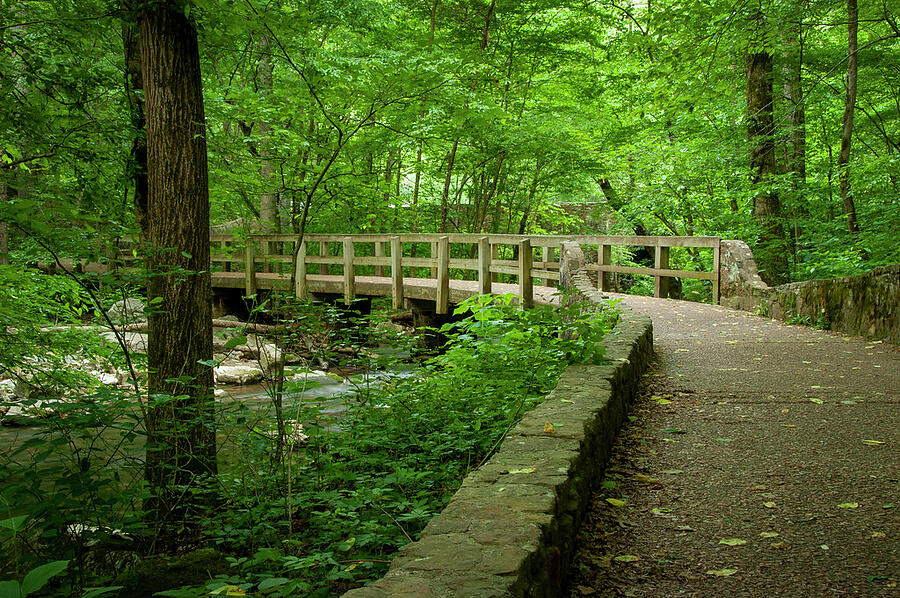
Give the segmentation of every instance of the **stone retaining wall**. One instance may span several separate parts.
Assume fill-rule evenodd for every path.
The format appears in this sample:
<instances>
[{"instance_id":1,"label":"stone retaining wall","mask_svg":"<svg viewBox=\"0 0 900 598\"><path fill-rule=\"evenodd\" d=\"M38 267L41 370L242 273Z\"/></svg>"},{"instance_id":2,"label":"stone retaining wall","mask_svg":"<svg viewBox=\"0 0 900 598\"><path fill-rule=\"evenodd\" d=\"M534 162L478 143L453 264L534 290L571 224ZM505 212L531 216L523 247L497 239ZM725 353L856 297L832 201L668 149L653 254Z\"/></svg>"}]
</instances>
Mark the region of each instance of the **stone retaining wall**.
<instances>
[{"instance_id":1,"label":"stone retaining wall","mask_svg":"<svg viewBox=\"0 0 900 598\"><path fill-rule=\"evenodd\" d=\"M615 437L652 355L652 327L650 319L623 308L622 320L603 341L607 365L574 364L565 370L557 385L542 404L525 415L489 461L466 478L443 512L429 523L421 534L421 539L402 547L383 579L344 594L346 598L529 597L553 597L562 595L574 552L578 528L589 505L594 486L600 480ZM562 261L566 261L564 280L581 296L595 302L601 297L588 279L580 249L575 243L567 245Z\"/></svg>"},{"instance_id":2,"label":"stone retaining wall","mask_svg":"<svg viewBox=\"0 0 900 598\"><path fill-rule=\"evenodd\" d=\"M853 335L882 339L900 345L900 265L887 266L862 275L799 282L770 287L759 277L755 261L749 247L741 241L723 240L721 244L721 304L728 307L754 312L784 321L800 322Z\"/></svg>"}]
</instances>

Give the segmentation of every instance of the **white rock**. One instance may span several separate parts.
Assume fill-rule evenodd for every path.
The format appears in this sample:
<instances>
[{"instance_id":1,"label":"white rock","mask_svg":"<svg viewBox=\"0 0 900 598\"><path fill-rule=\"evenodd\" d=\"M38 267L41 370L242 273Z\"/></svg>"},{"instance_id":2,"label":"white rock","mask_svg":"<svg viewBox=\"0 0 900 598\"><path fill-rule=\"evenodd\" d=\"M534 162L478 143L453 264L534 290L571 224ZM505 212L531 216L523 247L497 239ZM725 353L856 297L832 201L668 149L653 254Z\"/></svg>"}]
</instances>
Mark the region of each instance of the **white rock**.
<instances>
[{"instance_id":1,"label":"white rock","mask_svg":"<svg viewBox=\"0 0 900 598\"><path fill-rule=\"evenodd\" d=\"M148 339L148 335L144 333L134 332L119 333L124 335L125 344L129 351L135 353L147 353ZM107 331L100 334L102 339L110 343L118 346L119 344L115 333L111 331Z\"/></svg>"},{"instance_id":2,"label":"white rock","mask_svg":"<svg viewBox=\"0 0 900 598\"><path fill-rule=\"evenodd\" d=\"M115 324L129 324L146 321L145 309L142 300L135 298L129 298L127 299L118 301L111 306L107 313L107 317Z\"/></svg>"},{"instance_id":3,"label":"white rock","mask_svg":"<svg viewBox=\"0 0 900 598\"><path fill-rule=\"evenodd\" d=\"M264 376L264 372L258 367L247 365L223 365L215 368L215 376L217 383L224 384L246 385L260 382Z\"/></svg>"}]
</instances>

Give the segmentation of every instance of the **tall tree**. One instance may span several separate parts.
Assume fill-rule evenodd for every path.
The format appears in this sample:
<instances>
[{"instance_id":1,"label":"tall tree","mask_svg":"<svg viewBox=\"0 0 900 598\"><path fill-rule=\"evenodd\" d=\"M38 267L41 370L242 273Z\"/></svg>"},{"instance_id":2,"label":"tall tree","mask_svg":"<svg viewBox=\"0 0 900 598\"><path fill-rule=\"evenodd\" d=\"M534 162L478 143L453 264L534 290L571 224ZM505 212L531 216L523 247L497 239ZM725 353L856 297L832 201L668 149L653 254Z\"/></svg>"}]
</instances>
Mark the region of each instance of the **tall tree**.
<instances>
[{"instance_id":1,"label":"tall tree","mask_svg":"<svg viewBox=\"0 0 900 598\"><path fill-rule=\"evenodd\" d=\"M757 258L762 278L770 284L780 284L787 281L788 275L785 236L781 220L781 207L778 192L771 187L776 173L773 105L773 59L767 47L767 37L763 15L758 11L752 18L754 29L746 55L746 103L748 136L750 147L750 179L756 188L753 200L753 214L761 229Z\"/></svg>"},{"instance_id":2,"label":"tall tree","mask_svg":"<svg viewBox=\"0 0 900 598\"><path fill-rule=\"evenodd\" d=\"M857 53L858 10L856 0L847 0L848 26L848 57L846 91L843 118L843 123L840 152L838 161L839 181L844 214L846 218L849 232L853 234L859 231L855 204L850 187L849 162L853 129L854 111L857 93L857 72L858 68Z\"/></svg>"},{"instance_id":3,"label":"tall tree","mask_svg":"<svg viewBox=\"0 0 900 598\"><path fill-rule=\"evenodd\" d=\"M206 501L200 487L204 477L217 474L211 367L200 362L212 360L208 179L204 110L197 36L195 27L176 2L170 0L145 10L140 17L140 39L143 81L146 100L148 179L148 214L152 275L148 288L148 302L155 307L149 318L149 406L146 416L147 446L146 477L151 493L144 506L148 523L157 534L160 548L171 548L184 539L184 530L196 532Z\"/></svg>"}]
</instances>

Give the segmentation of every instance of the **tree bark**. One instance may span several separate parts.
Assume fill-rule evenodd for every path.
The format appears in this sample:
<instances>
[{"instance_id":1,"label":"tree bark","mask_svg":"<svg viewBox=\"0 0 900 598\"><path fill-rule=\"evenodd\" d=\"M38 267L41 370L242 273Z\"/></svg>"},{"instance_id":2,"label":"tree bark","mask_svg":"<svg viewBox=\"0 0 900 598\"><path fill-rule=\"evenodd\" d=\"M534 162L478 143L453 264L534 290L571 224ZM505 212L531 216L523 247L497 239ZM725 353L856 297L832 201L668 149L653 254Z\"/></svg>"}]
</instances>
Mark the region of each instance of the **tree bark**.
<instances>
[{"instance_id":1,"label":"tree bark","mask_svg":"<svg viewBox=\"0 0 900 598\"><path fill-rule=\"evenodd\" d=\"M856 0L847 0L848 20L848 52L847 85L843 118L843 126L840 155L838 160L839 182L844 214L846 218L849 232L853 234L859 232L856 214L855 204L851 191L849 176L849 164L853 127L854 112L857 90L857 45L858 13Z\"/></svg>"},{"instance_id":2,"label":"tree bark","mask_svg":"<svg viewBox=\"0 0 900 598\"><path fill-rule=\"evenodd\" d=\"M262 119L257 122L259 134L258 150L260 161L259 173L263 189L260 195L260 223L263 233L281 233L280 219L278 213L278 195L275 190L275 174L270 147L271 124L266 119ZM266 102L271 95L273 87L273 66L271 58L271 45L268 36L263 33L256 36L256 44L260 53L257 68L257 86L261 102Z\"/></svg>"},{"instance_id":3,"label":"tree bark","mask_svg":"<svg viewBox=\"0 0 900 598\"><path fill-rule=\"evenodd\" d=\"M155 309L149 314L148 381L149 400L146 414L147 454L145 473L150 493L144 504L146 521L157 538L156 549L170 549L199 533L199 519L214 496L204 490L204 478L217 474L212 368L198 362L212 359L208 178L203 98L196 29L174 2L166 2L142 13L140 23L140 44L146 104L148 164L148 211L152 275L148 288L148 303Z\"/></svg>"},{"instance_id":4,"label":"tree bark","mask_svg":"<svg viewBox=\"0 0 900 598\"><path fill-rule=\"evenodd\" d=\"M8 226L6 222L0 219L0 265L4 265L9 264L8 251ZM0 204L7 202L8 191L8 187L4 172L0 174Z\"/></svg>"},{"instance_id":5,"label":"tree bark","mask_svg":"<svg viewBox=\"0 0 900 598\"><path fill-rule=\"evenodd\" d=\"M791 174L793 195L792 210L794 250L801 243L802 233L801 219L806 218L808 214L804 193L806 178L806 140L805 109L802 88L803 45L802 28L802 20L787 24L783 35L784 61L782 69L784 96L789 114L790 129L785 138L785 171Z\"/></svg>"},{"instance_id":6,"label":"tree bark","mask_svg":"<svg viewBox=\"0 0 900 598\"><path fill-rule=\"evenodd\" d=\"M776 171L773 107L773 60L769 52L756 49L748 50L746 58L747 87L746 92L747 125L750 150L750 179L754 186L762 187L753 198L753 214L761 228L756 256L762 278L770 285L782 284L788 280L788 266L785 235L781 220L781 208L779 196L771 187Z\"/></svg>"}]
</instances>

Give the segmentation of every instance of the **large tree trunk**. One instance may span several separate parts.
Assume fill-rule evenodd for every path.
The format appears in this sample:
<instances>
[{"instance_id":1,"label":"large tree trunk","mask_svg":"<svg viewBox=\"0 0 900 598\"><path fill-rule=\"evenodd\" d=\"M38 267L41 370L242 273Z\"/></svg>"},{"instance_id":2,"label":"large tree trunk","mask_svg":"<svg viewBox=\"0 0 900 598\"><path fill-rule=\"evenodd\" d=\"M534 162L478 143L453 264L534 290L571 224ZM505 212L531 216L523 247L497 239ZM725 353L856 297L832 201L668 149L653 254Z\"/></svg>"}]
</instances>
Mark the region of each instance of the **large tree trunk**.
<instances>
[{"instance_id":1,"label":"large tree trunk","mask_svg":"<svg viewBox=\"0 0 900 598\"><path fill-rule=\"evenodd\" d=\"M204 478L217 474L216 459L212 368L199 362L212 360L209 215L205 122L197 37L195 28L173 1L143 12L140 23L140 42L146 105L148 156L148 212L152 273L148 287L149 304L154 308L149 317L147 441L146 478L150 491L144 505L147 522L157 538L157 549L171 549L199 531L199 519L212 497L204 491Z\"/></svg>"},{"instance_id":2,"label":"large tree trunk","mask_svg":"<svg viewBox=\"0 0 900 598\"><path fill-rule=\"evenodd\" d=\"M843 119L843 126L840 155L838 160L839 182L844 214L847 220L848 230L852 235L859 231L856 214L855 203L851 193L849 175L849 164L853 127L854 111L857 89L857 43L858 13L856 0L847 0L848 18L848 53L847 86Z\"/></svg>"},{"instance_id":3,"label":"large tree trunk","mask_svg":"<svg viewBox=\"0 0 900 598\"><path fill-rule=\"evenodd\" d=\"M782 284L788 280L788 266L785 235L781 220L781 208L778 193L771 188L776 171L773 108L773 58L767 51L748 51L746 58L747 84L746 94L748 134L750 146L750 179L755 186L768 187L758 190L753 200L753 214L760 226L761 230L756 256L762 278L770 285Z\"/></svg>"},{"instance_id":4,"label":"large tree trunk","mask_svg":"<svg viewBox=\"0 0 900 598\"><path fill-rule=\"evenodd\" d=\"M280 233L280 221L278 213L278 195L275 191L275 174L270 147L271 124L264 119L258 121L259 139L258 147L260 162L259 173L263 189L260 195L260 225L264 233ZM273 66L271 58L270 40L266 34L257 34L256 39L256 44L260 53L257 71L257 86L260 97L263 102L267 101L273 89Z\"/></svg>"},{"instance_id":5,"label":"large tree trunk","mask_svg":"<svg viewBox=\"0 0 900 598\"><path fill-rule=\"evenodd\" d=\"M127 173L133 184L133 204L141 242L148 241L147 202L147 141L145 131L145 113L141 64L141 53L137 23L125 22L122 28L123 46L125 62L125 76L126 96L129 107L129 114L134 136L127 167Z\"/></svg>"}]
</instances>

